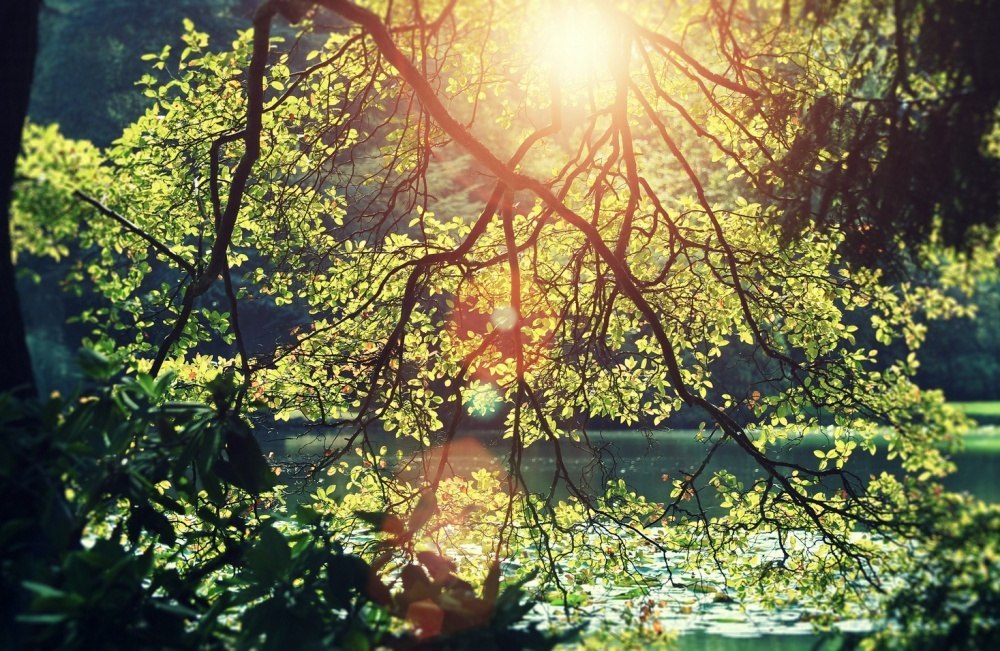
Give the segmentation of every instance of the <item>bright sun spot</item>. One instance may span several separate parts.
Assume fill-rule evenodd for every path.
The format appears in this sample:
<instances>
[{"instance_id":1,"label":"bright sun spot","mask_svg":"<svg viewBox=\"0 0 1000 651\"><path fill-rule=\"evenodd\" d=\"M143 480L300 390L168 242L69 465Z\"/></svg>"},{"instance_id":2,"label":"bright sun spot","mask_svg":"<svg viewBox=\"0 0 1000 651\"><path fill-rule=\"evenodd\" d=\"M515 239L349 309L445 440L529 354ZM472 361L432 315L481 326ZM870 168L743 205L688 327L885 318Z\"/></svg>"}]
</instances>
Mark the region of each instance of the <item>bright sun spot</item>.
<instances>
[{"instance_id":1,"label":"bright sun spot","mask_svg":"<svg viewBox=\"0 0 1000 651\"><path fill-rule=\"evenodd\" d=\"M491 315L491 321L494 326L500 330L505 331L509 331L513 329L517 320L516 313L512 307L508 306L496 308Z\"/></svg>"},{"instance_id":2,"label":"bright sun spot","mask_svg":"<svg viewBox=\"0 0 1000 651\"><path fill-rule=\"evenodd\" d=\"M612 48L611 30L604 16L590 3L570 1L553 3L541 18L535 38L539 58L543 65L550 67L552 73L558 76L560 81L573 84L588 82L606 75L609 71Z\"/></svg>"}]
</instances>

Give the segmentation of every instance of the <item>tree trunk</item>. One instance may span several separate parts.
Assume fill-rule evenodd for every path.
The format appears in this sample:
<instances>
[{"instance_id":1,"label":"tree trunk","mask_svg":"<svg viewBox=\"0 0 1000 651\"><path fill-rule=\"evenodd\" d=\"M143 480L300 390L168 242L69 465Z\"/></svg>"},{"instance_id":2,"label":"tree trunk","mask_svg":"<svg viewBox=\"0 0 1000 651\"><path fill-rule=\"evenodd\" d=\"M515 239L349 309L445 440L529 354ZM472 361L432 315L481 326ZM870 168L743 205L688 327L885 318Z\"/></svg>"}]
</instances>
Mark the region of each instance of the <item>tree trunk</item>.
<instances>
[{"instance_id":1,"label":"tree trunk","mask_svg":"<svg viewBox=\"0 0 1000 651\"><path fill-rule=\"evenodd\" d=\"M16 287L11 248L9 205L17 155L20 147L21 132L28 105L37 49L40 0L7 0L0 9L0 86L5 98L0 104L0 213L2 217L0 225L0 392L12 390L22 395L31 395L35 393L34 379Z\"/></svg>"}]
</instances>

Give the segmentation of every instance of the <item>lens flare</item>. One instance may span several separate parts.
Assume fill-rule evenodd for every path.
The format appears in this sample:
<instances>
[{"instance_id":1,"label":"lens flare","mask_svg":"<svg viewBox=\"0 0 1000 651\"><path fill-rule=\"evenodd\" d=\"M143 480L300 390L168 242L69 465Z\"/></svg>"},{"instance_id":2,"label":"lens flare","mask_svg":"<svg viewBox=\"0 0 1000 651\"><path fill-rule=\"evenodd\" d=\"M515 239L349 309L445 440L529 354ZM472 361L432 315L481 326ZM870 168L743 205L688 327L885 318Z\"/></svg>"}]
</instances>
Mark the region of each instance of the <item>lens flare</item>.
<instances>
[{"instance_id":1,"label":"lens flare","mask_svg":"<svg viewBox=\"0 0 1000 651\"><path fill-rule=\"evenodd\" d=\"M549 67L550 73L564 83L573 84L587 83L605 77L609 74L613 51L612 36L614 30L610 29L606 19L593 4L580 2L560 2L551 7L542 15L535 39L538 56L542 64Z\"/></svg>"}]
</instances>

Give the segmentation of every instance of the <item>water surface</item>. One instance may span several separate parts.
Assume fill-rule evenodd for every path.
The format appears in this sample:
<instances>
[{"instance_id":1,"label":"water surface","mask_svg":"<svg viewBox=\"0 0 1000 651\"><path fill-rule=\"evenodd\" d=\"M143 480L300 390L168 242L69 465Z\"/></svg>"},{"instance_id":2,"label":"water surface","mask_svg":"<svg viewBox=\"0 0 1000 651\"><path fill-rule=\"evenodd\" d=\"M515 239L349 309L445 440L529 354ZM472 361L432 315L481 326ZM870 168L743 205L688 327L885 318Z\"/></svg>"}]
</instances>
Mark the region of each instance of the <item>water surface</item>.
<instances>
[{"instance_id":1,"label":"water surface","mask_svg":"<svg viewBox=\"0 0 1000 651\"><path fill-rule=\"evenodd\" d=\"M673 585L655 589L646 597L660 604L656 614L666 629L682 632L676 646L684 651L739 651L762 648L789 651L812 649L817 640L808 621L808 614L794 608L770 613L716 598L719 592L690 590ZM698 442L696 432L680 430L645 434L633 431L612 431L591 433L589 445L562 442L558 450L573 482L597 492L610 480L624 479L631 489L655 502L668 501L673 479L699 467L712 441ZM959 470L942 481L947 489L968 492L985 501L1000 502L1000 437L993 431L970 435L966 451L950 455ZM450 471L464 476L480 466L504 469L511 442L493 440L487 432L462 432L449 454ZM712 490L705 485L714 470L726 469L747 483L763 473L750 456L730 442L717 448L698 485L703 503L709 511L719 509ZM308 464L323 456L324 449L344 446L344 436L287 437L278 435L265 441L265 448L279 458ZM522 459L522 473L528 490L547 493L556 469L556 449L546 442L527 448ZM585 609L593 617L616 618L625 607L634 607L617 587L601 585L582 586L589 598ZM817 462L814 450L830 447L824 436L811 435L779 452L782 459L813 468ZM898 461L888 461L882 451L874 456L857 451L850 465L861 478L884 471L899 472ZM381 432L372 436L374 445L399 445L412 452L417 445ZM867 622L843 622L844 630L864 631ZM561 609L543 606L540 616L558 617ZM428 468L436 468L439 451L424 457ZM703 575L698 580L718 580L721 589L721 578ZM648 573L662 572L649 566ZM561 487L559 496L568 494Z\"/></svg>"}]
</instances>

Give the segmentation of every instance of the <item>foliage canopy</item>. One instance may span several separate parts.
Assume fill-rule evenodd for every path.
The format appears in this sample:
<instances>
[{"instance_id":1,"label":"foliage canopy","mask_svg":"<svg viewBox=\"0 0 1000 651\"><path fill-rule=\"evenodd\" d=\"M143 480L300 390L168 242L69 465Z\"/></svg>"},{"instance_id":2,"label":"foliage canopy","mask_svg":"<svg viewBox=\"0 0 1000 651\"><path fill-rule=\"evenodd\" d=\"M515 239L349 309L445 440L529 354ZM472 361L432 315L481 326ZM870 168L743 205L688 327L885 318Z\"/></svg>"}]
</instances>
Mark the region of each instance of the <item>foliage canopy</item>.
<instances>
[{"instance_id":1,"label":"foliage canopy","mask_svg":"<svg viewBox=\"0 0 1000 651\"><path fill-rule=\"evenodd\" d=\"M767 596L789 580L820 599L840 577L877 584L884 570L906 564L906 546L928 528L926 505L965 420L913 382L927 319L969 314L960 294L994 266L988 209L967 218L959 230L977 245L959 251L943 245L959 238L938 187L916 208L899 206L900 138L921 127L968 78L949 79L937 61L898 46L901 32L930 39L934 25L918 3L837 2L834 7L765 0L751 3L548 3L525 0L376 2L266 0L229 48L217 49L187 20L179 53L168 47L145 56L152 70L138 82L151 107L106 150L63 138L55 127L29 126L13 214L16 252L67 259L69 289L103 298L79 318L94 327L91 346L156 384L164 399L206 399L218 382L234 383L234 411L347 428L348 436L310 466L310 475L333 472L357 447L365 463L346 470L359 492L327 506L336 511L378 511L443 532L447 511L437 500L462 481L448 473L448 448L464 425L496 412L507 447L503 472L474 479L503 498L478 525L499 532L482 551L495 561L528 544L554 564L552 537L584 537L605 520L661 549L694 548L732 570L734 588ZM621 483L596 496L561 461L564 446L588 444L592 423L659 428L684 407L704 414L705 461L675 479L663 504L647 503ZM393 476L369 435L380 429L437 449L417 480ZM557 461L549 490L530 492L519 467L528 446L549 446ZM587 45L597 52L581 69L540 44L597 21ZM762 470L753 482L706 468L719 446L739 446ZM818 430L828 443L811 465L788 462L781 452ZM856 473L857 457L881 451L900 461L898 475ZM995 115L970 131L994 168L998 144ZM780 554L765 570L741 567L765 536L776 540ZM713 371L724 357L746 367L739 383L723 387ZM251 475L227 478L256 493L256 462L239 463L230 450L228 460ZM724 509L721 516L702 506L710 494ZM557 486L564 486L575 501L558 503ZM893 259L892 274L868 261ZM411 553L419 540L399 538Z\"/></svg>"}]
</instances>

